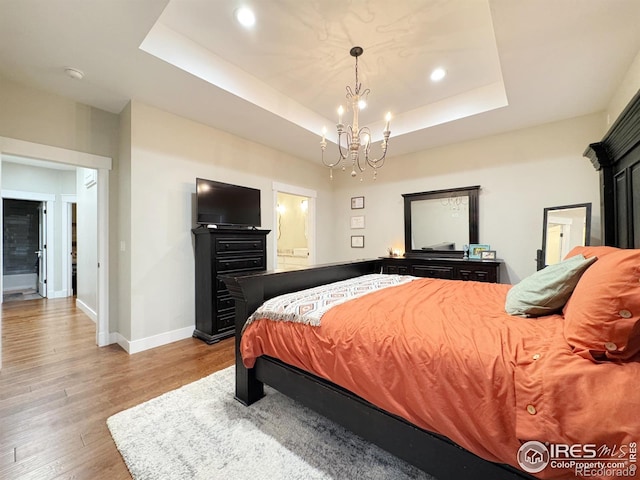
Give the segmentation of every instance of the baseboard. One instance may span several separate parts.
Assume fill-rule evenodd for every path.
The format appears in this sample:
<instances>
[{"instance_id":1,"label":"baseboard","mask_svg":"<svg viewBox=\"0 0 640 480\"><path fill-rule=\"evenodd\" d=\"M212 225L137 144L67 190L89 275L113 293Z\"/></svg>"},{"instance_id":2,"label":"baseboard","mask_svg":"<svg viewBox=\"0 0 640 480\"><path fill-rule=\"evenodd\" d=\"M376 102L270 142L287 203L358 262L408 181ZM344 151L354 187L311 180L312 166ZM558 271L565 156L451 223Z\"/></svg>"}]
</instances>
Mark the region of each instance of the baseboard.
<instances>
[{"instance_id":1,"label":"baseboard","mask_svg":"<svg viewBox=\"0 0 640 480\"><path fill-rule=\"evenodd\" d=\"M119 333L113 334L117 336L115 343L117 343L126 351L130 354L138 353L150 349L154 348L187 338L192 337L193 333L194 327L190 326L137 340L130 341L125 338Z\"/></svg>"},{"instance_id":2,"label":"baseboard","mask_svg":"<svg viewBox=\"0 0 640 480\"><path fill-rule=\"evenodd\" d=\"M53 292L49 298L65 298L71 296L72 296L72 292L71 292L67 290L59 290L61 291L57 291Z\"/></svg>"},{"instance_id":3,"label":"baseboard","mask_svg":"<svg viewBox=\"0 0 640 480\"><path fill-rule=\"evenodd\" d=\"M96 312L89 307L83 302L79 299L76 298L76 306L88 316L95 323L97 323L97 312Z\"/></svg>"},{"instance_id":4,"label":"baseboard","mask_svg":"<svg viewBox=\"0 0 640 480\"><path fill-rule=\"evenodd\" d=\"M115 344L119 344L119 338L123 338L118 332L114 332L112 333L103 333L98 335L98 346L101 347L110 345Z\"/></svg>"}]
</instances>

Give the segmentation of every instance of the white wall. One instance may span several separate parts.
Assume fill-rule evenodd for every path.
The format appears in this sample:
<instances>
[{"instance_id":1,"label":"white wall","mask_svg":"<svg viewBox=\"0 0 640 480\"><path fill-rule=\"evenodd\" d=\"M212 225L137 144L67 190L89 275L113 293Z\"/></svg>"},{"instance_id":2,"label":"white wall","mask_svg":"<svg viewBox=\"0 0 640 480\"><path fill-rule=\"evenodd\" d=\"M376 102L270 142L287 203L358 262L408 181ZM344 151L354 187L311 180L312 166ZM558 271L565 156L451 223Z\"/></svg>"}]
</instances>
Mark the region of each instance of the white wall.
<instances>
[{"instance_id":1,"label":"white wall","mask_svg":"<svg viewBox=\"0 0 640 480\"><path fill-rule=\"evenodd\" d=\"M49 194L55 195L54 210L47 213L53 217L54 232L52 238L48 239L48 254L53 256L54 273L47 280L48 296L54 297L62 293L62 260L63 256L62 233L64 227L62 223L62 211L63 203L60 195L67 194L75 195L76 187L75 180L76 174L75 170L62 170L36 167L8 162L3 162L1 181L1 189Z\"/></svg>"},{"instance_id":2,"label":"white wall","mask_svg":"<svg viewBox=\"0 0 640 480\"><path fill-rule=\"evenodd\" d=\"M612 97L606 110L607 130L614 122L640 88L640 53L639 51L634 60L628 69L623 79Z\"/></svg>"},{"instance_id":3,"label":"white wall","mask_svg":"<svg viewBox=\"0 0 640 480\"><path fill-rule=\"evenodd\" d=\"M274 181L317 191L317 229L324 237L318 241L318 263L332 261L332 187L325 169L261 145L133 101L131 105L131 209L129 254L131 261L131 337L133 341L172 331L185 333L194 327L194 255L191 229L195 224L195 177L201 177L260 189L262 228L273 230L273 195L272 186ZM273 269L274 232L268 235L268 267Z\"/></svg>"},{"instance_id":4,"label":"white wall","mask_svg":"<svg viewBox=\"0 0 640 480\"><path fill-rule=\"evenodd\" d=\"M98 309L98 296L97 292L98 284L98 258L97 251L98 237L97 214L98 208L97 203L98 199L97 194L98 189L97 182L87 186L85 178L89 174L97 174L96 170L78 167L76 181L76 193L77 199L76 214L77 224L76 228L77 246L77 291L76 298L82 309L95 320Z\"/></svg>"},{"instance_id":5,"label":"white wall","mask_svg":"<svg viewBox=\"0 0 640 480\"><path fill-rule=\"evenodd\" d=\"M117 182L112 182L111 192L117 192L117 197L111 199L111 211L117 212L118 224L110 241L112 245L117 245L118 254L113 257L118 266L118 276L112 276L110 292L117 292L118 302L116 306L112 303L111 312L117 312L118 324L112 326L112 331L118 332L124 339L131 339L131 224L131 105L130 102L120 115L120 140L119 167L117 173Z\"/></svg>"},{"instance_id":6,"label":"white wall","mask_svg":"<svg viewBox=\"0 0 640 480\"><path fill-rule=\"evenodd\" d=\"M602 138L602 114L577 118L397 157L388 158L376 181L368 180L361 182L346 175L334 176L336 187L334 198L336 207L335 240L337 261L385 256L389 247L397 248L404 252L403 193L408 193L480 185L479 208L479 242L490 244L505 264L500 276L503 283L516 283L536 270L536 250L541 248L543 213L544 207L589 202L593 203L592 240L594 244L600 244L599 176L589 160L581 156L588 144ZM366 230L351 230L349 224L350 215L366 215ZM365 249L351 249L349 239L352 234L365 234ZM350 199L354 196L365 196L365 210L350 210ZM393 144L390 140L389 152L393 155Z\"/></svg>"},{"instance_id":7,"label":"white wall","mask_svg":"<svg viewBox=\"0 0 640 480\"><path fill-rule=\"evenodd\" d=\"M110 189L109 193L110 201L117 202L118 196L117 190L119 134L119 116L66 98L14 82L0 75L0 137L10 138L108 157L113 159L112 169L108 175L114 179L109 182ZM118 289L112 288L109 295L110 307L110 331L118 331ZM110 242L109 268L112 282L116 283L118 278L118 268L116 251L117 243ZM110 208L110 236L117 238L118 217L116 208Z\"/></svg>"}]
</instances>

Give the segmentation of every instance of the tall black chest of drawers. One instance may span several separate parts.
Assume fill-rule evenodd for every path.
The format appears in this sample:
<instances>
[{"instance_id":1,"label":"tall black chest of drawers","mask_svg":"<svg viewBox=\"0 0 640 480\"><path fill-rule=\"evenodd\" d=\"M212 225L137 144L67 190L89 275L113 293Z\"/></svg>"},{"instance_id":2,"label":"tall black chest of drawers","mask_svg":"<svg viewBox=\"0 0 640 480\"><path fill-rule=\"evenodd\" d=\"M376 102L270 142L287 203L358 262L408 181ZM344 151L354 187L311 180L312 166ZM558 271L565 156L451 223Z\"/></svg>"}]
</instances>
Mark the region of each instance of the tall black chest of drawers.
<instances>
[{"instance_id":1,"label":"tall black chest of drawers","mask_svg":"<svg viewBox=\"0 0 640 480\"><path fill-rule=\"evenodd\" d=\"M270 230L259 230L223 228L219 229L199 227L192 230L195 238L195 328L193 336L201 339L210 344L234 335L235 331L235 304L224 283L218 277L222 275L266 270L266 236Z\"/></svg>"}]
</instances>

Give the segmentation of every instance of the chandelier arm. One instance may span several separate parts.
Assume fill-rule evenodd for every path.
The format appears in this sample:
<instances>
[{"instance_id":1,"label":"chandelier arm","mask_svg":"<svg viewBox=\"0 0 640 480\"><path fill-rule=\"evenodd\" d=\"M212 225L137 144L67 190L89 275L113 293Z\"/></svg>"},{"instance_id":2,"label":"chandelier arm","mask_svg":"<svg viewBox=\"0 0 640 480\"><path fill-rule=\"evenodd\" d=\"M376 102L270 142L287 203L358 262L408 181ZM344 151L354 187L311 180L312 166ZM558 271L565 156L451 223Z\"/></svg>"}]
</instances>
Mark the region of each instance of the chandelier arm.
<instances>
[{"instance_id":1,"label":"chandelier arm","mask_svg":"<svg viewBox=\"0 0 640 480\"><path fill-rule=\"evenodd\" d=\"M355 95L355 94L352 90L350 86L348 86L346 87L347 95L346 93L346 98L349 99L353 98ZM356 90L357 92L357 89Z\"/></svg>"},{"instance_id":2,"label":"chandelier arm","mask_svg":"<svg viewBox=\"0 0 640 480\"><path fill-rule=\"evenodd\" d=\"M387 151L386 140L384 143L383 151L382 156L376 159L370 159L367 154L366 158L367 164L373 168L381 168L384 164L386 157Z\"/></svg>"},{"instance_id":3,"label":"chandelier arm","mask_svg":"<svg viewBox=\"0 0 640 480\"><path fill-rule=\"evenodd\" d=\"M337 163L339 164L342 160L346 160L347 158L347 153L343 153L343 148L341 142L341 140L343 132L339 132L338 141L338 147L339 159ZM351 144L350 143L350 137L349 132L345 132L345 134L347 141L347 145Z\"/></svg>"}]
</instances>

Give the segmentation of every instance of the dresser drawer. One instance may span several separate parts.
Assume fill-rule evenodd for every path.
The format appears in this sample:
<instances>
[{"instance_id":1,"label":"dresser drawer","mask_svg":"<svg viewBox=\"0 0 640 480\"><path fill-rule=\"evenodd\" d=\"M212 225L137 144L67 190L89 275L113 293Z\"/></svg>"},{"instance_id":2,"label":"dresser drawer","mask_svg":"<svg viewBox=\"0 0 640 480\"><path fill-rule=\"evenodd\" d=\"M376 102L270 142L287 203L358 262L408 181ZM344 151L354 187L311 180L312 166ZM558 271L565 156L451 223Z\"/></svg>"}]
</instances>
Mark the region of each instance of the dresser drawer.
<instances>
[{"instance_id":1,"label":"dresser drawer","mask_svg":"<svg viewBox=\"0 0 640 480\"><path fill-rule=\"evenodd\" d=\"M458 275L461 280L470 281L487 282L498 283L498 277L497 268L490 268L484 269L480 268L470 269L460 268L458 274Z\"/></svg>"},{"instance_id":2,"label":"dresser drawer","mask_svg":"<svg viewBox=\"0 0 640 480\"><path fill-rule=\"evenodd\" d=\"M265 250L264 238L243 239L223 238L216 238L214 244L215 252L219 254L226 252L260 252Z\"/></svg>"},{"instance_id":3,"label":"dresser drawer","mask_svg":"<svg viewBox=\"0 0 640 480\"><path fill-rule=\"evenodd\" d=\"M251 257L242 256L244 257L236 258L231 257L227 258L220 258L216 259L216 268L218 273L261 269L265 268L263 256Z\"/></svg>"},{"instance_id":4,"label":"dresser drawer","mask_svg":"<svg viewBox=\"0 0 640 480\"><path fill-rule=\"evenodd\" d=\"M408 275L409 273L409 267L402 265L389 265L383 267L383 273L390 274Z\"/></svg>"},{"instance_id":5,"label":"dresser drawer","mask_svg":"<svg viewBox=\"0 0 640 480\"><path fill-rule=\"evenodd\" d=\"M450 266L430 265L412 265L411 274L415 276L424 277L447 279L454 279L454 268Z\"/></svg>"},{"instance_id":6,"label":"dresser drawer","mask_svg":"<svg viewBox=\"0 0 640 480\"><path fill-rule=\"evenodd\" d=\"M219 312L217 319L217 324L218 330L229 330L235 328L235 311L233 310L229 312Z\"/></svg>"},{"instance_id":7,"label":"dresser drawer","mask_svg":"<svg viewBox=\"0 0 640 480\"><path fill-rule=\"evenodd\" d=\"M225 290L226 291L218 292L216 300L216 304L217 310L221 313L227 311L234 311L235 307L235 302L229 293Z\"/></svg>"}]
</instances>

